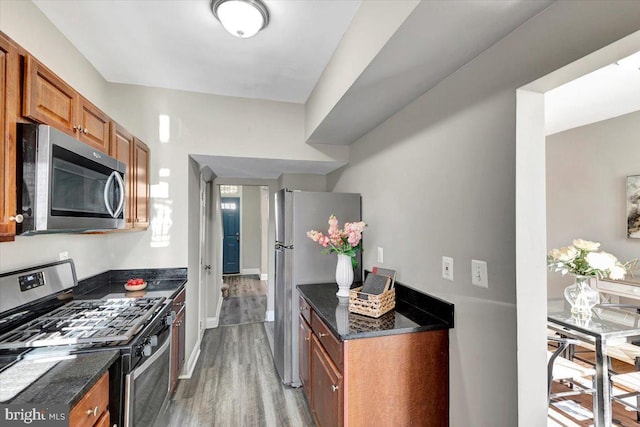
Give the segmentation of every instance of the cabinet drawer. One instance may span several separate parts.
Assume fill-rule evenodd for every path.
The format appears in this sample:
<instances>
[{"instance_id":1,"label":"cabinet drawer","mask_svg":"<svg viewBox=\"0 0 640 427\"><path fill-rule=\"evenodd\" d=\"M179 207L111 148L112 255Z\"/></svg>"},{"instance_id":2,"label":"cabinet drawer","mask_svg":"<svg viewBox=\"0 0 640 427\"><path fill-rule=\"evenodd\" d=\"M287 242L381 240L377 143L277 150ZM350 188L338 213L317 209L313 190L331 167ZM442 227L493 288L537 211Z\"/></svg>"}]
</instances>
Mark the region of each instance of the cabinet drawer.
<instances>
[{"instance_id":1,"label":"cabinet drawer","mask_svg":"<svg viewBox=\"0 0 640 427\"><path fill-rule=\"evenodd\" d=\"M69 420L70 425L75 427L92 426L98 422L103 413L107 411L109 399L109 374L107 371L98 381L70 411Z\"/></svg>"},{"instance_id":2,"label":"cabinet drawer","mask_svg":"<svg viewBox=\"0 0 640 427\"><path fill-rule=\"evenodd\" d=\"M99 421L93 426L95 427L110 427L110 412L106 411L101 417Z\"/></svg>"},{"instance_id":3,"label":"cabinet drawer","mask_svg":"<svg viewBox=\"0 0 640 427\"><path fill-rule=\"evenodd\" d=\"M300 315L308 322L306 323L311 323L311 309L309 305L306 300L302 297L300 297L299 299L299 303Z\"/></svg>"},{"instance_id":4,"label":"cabinet drawer","mask_svg":"<svg viewBox=\"0 0 640 427\"><path fill-rule=\"evenodd\" d=\"M178 295L174 298L172 303L173 305L173 309L177 314L181 309L181 308L185 306L186 290L186 288L183 288Z\"/></svg>"},{"instance_id":5,"label":"cabinet drawer","mask_svg":"<svg viewBox=\"0 0 640 427\"><path fill-rule=\"evenodd\" d=\"M342 372L343 368L343 347L342 342L338 340L326 325L320 319L314 311L311 311L311 326L313 331L324 348L340 371Z\"/></svg>"}]
</instances>

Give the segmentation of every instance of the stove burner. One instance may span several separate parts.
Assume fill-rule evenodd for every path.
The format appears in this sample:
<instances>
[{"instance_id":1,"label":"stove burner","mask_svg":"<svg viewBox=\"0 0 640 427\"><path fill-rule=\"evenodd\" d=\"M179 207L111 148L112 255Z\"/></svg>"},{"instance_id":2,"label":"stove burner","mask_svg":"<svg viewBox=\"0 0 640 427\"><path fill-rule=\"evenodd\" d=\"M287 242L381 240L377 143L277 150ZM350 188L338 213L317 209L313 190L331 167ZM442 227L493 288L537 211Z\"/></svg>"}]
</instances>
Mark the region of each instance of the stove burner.
<instances>
[{"instance_id":1,"label":"stove burner","mask_svg":"<svg viewBox=\"0 0 640 427\"><path fill-rule=\"evenodd\" d=\"M121 298L101 300L73 301L53 311L0 336L0 349L57 345L102 343L123 342L129 341L151 317L163 303L166 298Z\"/></svg>"}]
</instances>

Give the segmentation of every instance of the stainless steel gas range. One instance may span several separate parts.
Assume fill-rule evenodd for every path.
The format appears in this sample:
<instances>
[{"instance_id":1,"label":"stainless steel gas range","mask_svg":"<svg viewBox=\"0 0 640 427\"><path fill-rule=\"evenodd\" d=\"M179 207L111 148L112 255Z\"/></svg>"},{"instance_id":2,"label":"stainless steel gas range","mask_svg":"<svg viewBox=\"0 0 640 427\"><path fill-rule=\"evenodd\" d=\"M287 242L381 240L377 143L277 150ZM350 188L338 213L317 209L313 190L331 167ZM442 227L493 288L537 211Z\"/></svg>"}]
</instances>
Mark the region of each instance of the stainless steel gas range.
<instances>
[{"instance_id":1,"label":"stainless steel gas range","mask_svg":"<svg viewBox=\"0 0 640 427\"><path fill-rule=\"evenodd\" d=\"M111 369L110 402L112 425L123 426L152 426L159 420L169 401L170 345L172 314L170 301L163 297L121 298L108 298L97 300L72 300L73 288L78 284L73 261L68 260L0 274L0 372L27 357L32 358L42 353L43 357L53 357L62 353L66 356L75 354L118 349L121 357Z\"/></svg>"}]
</instances>

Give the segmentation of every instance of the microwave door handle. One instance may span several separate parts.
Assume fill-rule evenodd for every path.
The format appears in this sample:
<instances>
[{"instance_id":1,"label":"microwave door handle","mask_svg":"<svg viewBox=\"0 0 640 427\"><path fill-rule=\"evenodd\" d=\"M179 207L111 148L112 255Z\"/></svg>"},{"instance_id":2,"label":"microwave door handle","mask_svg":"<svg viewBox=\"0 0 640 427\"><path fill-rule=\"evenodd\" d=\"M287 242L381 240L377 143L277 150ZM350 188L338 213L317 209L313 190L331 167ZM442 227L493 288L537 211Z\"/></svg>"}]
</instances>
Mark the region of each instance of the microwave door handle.
<instances>
[{"instance_id":1,"label":"microwave door handle","mask_svg":"<svg viewBox=\"0 0 640 427\"><path fill-rule=\"evenodd\" d=\"M125 193L124 182L122 178L118 172L114 171L112 175L114 175L116 179L116 181L120 190L119 195L120 193L120 198L117 209L113 215L115 217L116 217L121 213L124 206L125 198Z\"/></svg>"},{"instance_id":2,"label":"microwave door handle","mask_svg":"<svg viewBox=\"0 0 640 427\"><path fill-rule=\"evenodd\" d=\"M106 182L104 190L104 202L107 210L112 217L116 216L114 212L110 203L109 198L110 189L113 184L114 177L115 176L113 175L118 173L114 171L109 177Z\"/></svg>"}]
</instances>

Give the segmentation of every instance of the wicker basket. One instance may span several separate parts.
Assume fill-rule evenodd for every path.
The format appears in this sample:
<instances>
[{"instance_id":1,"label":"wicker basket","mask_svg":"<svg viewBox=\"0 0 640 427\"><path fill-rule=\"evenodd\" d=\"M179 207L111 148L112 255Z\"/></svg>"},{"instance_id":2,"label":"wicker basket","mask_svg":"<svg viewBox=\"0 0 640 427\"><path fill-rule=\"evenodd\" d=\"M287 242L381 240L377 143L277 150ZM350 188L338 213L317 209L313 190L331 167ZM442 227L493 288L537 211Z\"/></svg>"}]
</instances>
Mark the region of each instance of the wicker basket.
<instances>
[{"instance_id":1,"label":"wicker basket","mask_svg":"<svg viewBox=\"0 0 640 427\"><path fill-rule=\"evenodd\" d=\"M379 317L391 310L395 307L395 288L394 288L379 295L361 293L362 286L354 289L350 290L349 301L349 312L356 313L375 318ZM363 295L367 296L367 299L363 299L359 298L359 295Z\"/></svg>"}]
</instances>

